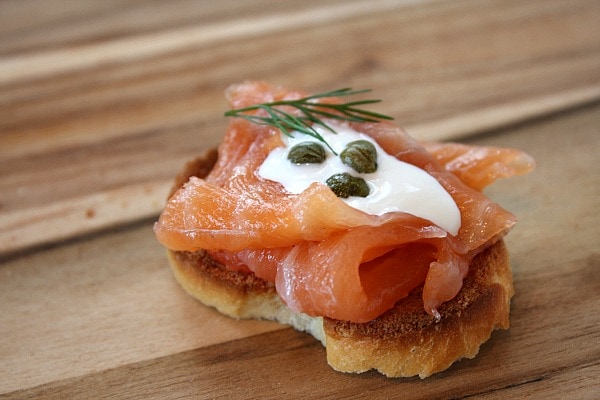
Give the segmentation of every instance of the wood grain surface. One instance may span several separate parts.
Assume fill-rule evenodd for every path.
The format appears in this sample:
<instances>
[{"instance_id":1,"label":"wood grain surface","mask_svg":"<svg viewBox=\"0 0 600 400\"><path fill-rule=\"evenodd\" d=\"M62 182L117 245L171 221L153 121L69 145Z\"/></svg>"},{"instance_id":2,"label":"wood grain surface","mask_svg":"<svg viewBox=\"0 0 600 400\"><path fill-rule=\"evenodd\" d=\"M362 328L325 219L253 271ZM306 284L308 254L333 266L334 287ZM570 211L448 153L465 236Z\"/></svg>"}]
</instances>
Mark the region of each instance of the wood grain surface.
<instances>
[{"instance_id":1,"label":"wood grain surface","mask_svg":"<svg viewBox=\"0 0 600 400\"><path fill-rule=\"evenodd\" d=\"M0 398L487 398L597 398L600 376L600 173L597 166L600 143L600 5L597 1L280 1L77 1L7 0L0 2L0 354ZM230 320L188 298L172 279L163 251L151 231L173 176L186 160L218 143L227 123L221 114L228 108L221 93L229 84L246 79L264 79L313 92L340 87L371 88L383 101L376 110L392 115L417 137L523 148L535 157L539 166L533 174L497 183L486 192L520 219L508 238L517 292L512 305L511 330L495 333L474 360L462 360L446 371L427 379L387 379L374 372L358 375L337 374L326 365L324 348L308 336L270 322Z\"/></svg>"},{"instance_id":2,"label":"wood grain surface","mask_svg":"<svg viewBox=\"0 0 600 400\"><path fill-rule=\"evenodd\" d=\"M161 209L169 181L183 160L218 142L227 122L222 116L227 107L221 92L230 84L246 79L264 79L316 92L339 87L372 88L383 101L380 111L392 115L419 138L450 138L461 137L600 99L600 38L599 9L597 1L492 1L430 2L402 1L300 2L174 1L160 5L143 2L50 2L26 0L0 2L0 102L3 112L0 121L0 226L0 252L11 252L154 216Z\"/></svg>"}]
</instances>

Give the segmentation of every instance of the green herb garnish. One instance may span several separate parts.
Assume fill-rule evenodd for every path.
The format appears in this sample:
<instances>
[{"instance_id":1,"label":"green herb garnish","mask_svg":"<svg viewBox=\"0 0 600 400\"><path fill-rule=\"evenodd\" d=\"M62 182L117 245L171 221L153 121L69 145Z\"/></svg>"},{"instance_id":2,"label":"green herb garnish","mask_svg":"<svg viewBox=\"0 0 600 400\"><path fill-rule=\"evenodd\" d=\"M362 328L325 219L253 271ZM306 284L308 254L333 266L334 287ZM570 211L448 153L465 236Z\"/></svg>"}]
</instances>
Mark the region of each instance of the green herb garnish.
<instances>
[{"instance_id":1,"label":"green herb garnish","mask_svg":"<svg viewBox=\"0 0 600 400\"><path fill-rule=\"evenodd\" d=\"M313 95L294 100L283 100L254 105L225 112L225 116L238 117L243 118L257 124L273 126L277 128L286 135L292 137L291 132L296 131L313 137L322 142L336 155L338 155L313 126L318 125L331 132L336 133L322 118L326 118L351 122L378 122L382 120L392 120L393 118L382 114L362 109L359 106L377 103L381 101L372 99L351 101L337 104L322 103L318 102L319 99L349 96L370 92L370 89L360 90L354 90L350 88L344 88ZM297 116L278 108L282 106L292 107L300 111L301 115ZM258 110L264 110L268 116L247 113Z\"/></svg>"}]
</instances>

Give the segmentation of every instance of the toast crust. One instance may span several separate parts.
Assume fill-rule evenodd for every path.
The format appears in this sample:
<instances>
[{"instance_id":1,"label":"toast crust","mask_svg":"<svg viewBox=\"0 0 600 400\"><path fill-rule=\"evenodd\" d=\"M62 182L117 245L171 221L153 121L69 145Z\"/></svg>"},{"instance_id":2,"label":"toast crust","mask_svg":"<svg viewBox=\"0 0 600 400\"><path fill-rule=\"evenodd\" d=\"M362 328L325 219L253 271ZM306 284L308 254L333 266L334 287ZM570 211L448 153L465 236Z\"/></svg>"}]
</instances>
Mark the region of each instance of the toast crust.
<instances>
[{"instance_id":1,"label":"toast crust","mask_svg":"<svg viewBox=\"0 0 600 400\"><path fill-rule=\"evenodd\" d=\"M459 294L453 299L443 304L438 310L441 316L439 323L423 310L423 304L421 299L422 287L416 289L381 316L370 322L361 324L325 319L324 328L326 337L328 362L337 370L348 372L363 372L373 368L390 377L418 375L423 378L446 369L453 363L462 358L474 358L478 352L480 346L490 338L494 329L509 329L510 300L513 294L512 276L506 246L501 240L474 258Z\"/></svg>"},{"instance_id":2,"label":"toast crust","mask_svg":"<svg viewBox=\"0 0 600 400\"><path fill-rule=\"evenodd\" d=\"M381 316L367 323L356 323L292 313L277 295L274 284L263 280L252 274L228 270L202 250L194 253L167 250L168 256L175 278L191 296L233 318L251 318L275 320L312 334L326 346L328 364L338 371L358 373L374 369L390 377L406 377L418 375L422 378L446 369L460 358L472 358L478 353L480 345L489 339L493 330L509 328L510 300L514 293L508 253L503 241L498 241L474 257L460 293L438 309L442 319L438 322L423 310L422 287L416 289ZM172 192L185 183L190 176L205 177L216 161L216 152L212 151L187 164L176 179Z\"/></svg>"}]
</instances>

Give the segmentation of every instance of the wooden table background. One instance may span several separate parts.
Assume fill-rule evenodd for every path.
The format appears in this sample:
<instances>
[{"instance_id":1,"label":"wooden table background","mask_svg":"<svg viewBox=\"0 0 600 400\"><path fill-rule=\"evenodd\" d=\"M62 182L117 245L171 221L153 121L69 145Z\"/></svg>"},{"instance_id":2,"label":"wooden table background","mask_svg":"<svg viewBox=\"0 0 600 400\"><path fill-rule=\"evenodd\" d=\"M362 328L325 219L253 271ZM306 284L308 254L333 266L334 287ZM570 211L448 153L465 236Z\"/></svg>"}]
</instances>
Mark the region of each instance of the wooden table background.
<instances>
[{"instance_id":1,"label":"wooden table background","mask_svg":"<svg viewBox=\"0 0 600 400\"><path fill-rule=\"evenodd\" d=\"M0 12L0 398L298 398L597 398L600 385L600 171L600 2L593 0L563 1L420 1L416 0L292 1L81 1L2 0ZM376 110L392 115L416 137L522 148L532 154L540 164L533 174L498 183L486 192L521 218L507 240L512 257L516 289L509 332L496 332L475 360L464 360L430 379L387 379L372 371L362 375L342 375L326 367L324 348L310 337L270 322L230 320L188 298L173 281L161 246L155 241L151 228L162 206L171 179L185 161L218 142L227 124L222 92L229 84L247 79L263 79L313 92L341 87L370 88L383 101Z\"/></svg>"}]
</instances>

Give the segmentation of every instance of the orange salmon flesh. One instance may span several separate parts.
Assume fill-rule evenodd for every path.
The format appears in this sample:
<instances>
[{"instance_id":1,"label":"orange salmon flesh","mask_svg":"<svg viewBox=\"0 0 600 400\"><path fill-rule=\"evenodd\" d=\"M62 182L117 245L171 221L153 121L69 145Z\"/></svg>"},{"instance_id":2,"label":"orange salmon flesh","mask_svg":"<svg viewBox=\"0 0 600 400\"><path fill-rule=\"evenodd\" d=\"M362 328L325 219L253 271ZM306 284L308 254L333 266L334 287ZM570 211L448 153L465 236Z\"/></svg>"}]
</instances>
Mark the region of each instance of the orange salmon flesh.
<instances>
[{"instance_id":1,"label":"orange salmon flesh","mask_svg":"<svg viewBox=\"0 0 600 400\"><path fill-rule=\"evenodd\" d=\"M473 256L505 235L516 222L514 216L480 192L495 180L529 172L535 165L530 156L518 150L450 143L421 143L406 134L404 130L390 122L368 123L351 123L352 129L369 135L390 155L421 168L437 179L455 201L461 213L461 228L455 237L429 221L401 212L388 213L382 216L370 215L346 205L326 186L316 182L300 194L287 193L281 184L258 177L257 170L272 149L283 145L280 131L273 127L255 124L240 118L233 118L219 148L217 164L205 179L193 177L169 199L154 228L157 239L169 249L179 251L205 250L229 268L255 274L261 278L275 283L279 295L292 310L312 315L354 322L367 322L382 314L417 286L422 285L424 310L435 317L439 305L457 296ZM304 97L305 93L289 90L263 82L247 82L229 87L225 95L233 109L266 102Z\"/></svg>"}]
</instances>

